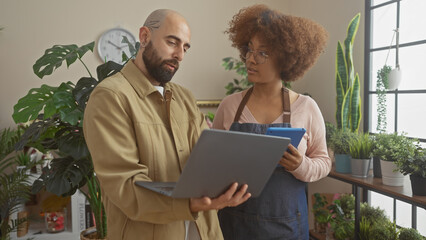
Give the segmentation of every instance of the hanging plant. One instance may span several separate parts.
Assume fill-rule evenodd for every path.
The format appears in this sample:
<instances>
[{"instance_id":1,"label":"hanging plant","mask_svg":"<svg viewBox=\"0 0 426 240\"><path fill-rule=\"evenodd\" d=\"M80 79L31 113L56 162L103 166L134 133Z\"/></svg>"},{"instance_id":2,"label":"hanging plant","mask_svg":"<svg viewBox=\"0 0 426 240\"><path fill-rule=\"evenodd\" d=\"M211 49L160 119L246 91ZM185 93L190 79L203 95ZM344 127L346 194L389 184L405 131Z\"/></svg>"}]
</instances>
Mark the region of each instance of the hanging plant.
<instances>
[{"instance_id":1,"label":"hanging plant","mask_svg":"<svg viewBox=\"0 0 426 240\"><path fill-rule=\"evenodd\" d=\"M391 66L385 65L379 70L378 69L377 78L376 88L377 94L377 124L376 129L379 133L383 133L386 132L387 126L387 113L386 94L386 90L388 87L388 75L391 70Z\"/></svg>"}]
</instances>

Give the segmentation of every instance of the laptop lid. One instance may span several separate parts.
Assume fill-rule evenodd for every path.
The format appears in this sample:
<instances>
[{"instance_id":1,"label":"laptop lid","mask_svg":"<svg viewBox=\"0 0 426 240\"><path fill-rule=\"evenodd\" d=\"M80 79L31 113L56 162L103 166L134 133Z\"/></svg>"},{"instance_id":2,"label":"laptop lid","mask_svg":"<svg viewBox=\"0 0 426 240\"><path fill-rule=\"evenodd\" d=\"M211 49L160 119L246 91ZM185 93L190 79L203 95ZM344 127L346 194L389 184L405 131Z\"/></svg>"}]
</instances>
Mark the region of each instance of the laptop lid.
<instances>
[{"instance_id":1,"label":"laptop lid","mask_svg":"<svg viewBox=\"0 0 426 240\"><path fill-rule=\"evenodd\" d=\"M272 136L232 131L228 131L213 129L206 129L202 133L198 141L193 149L186 165L178 181L172 194L172 197L177 198L199 197L206 196L214 198L224 193L234 181L242 184L248 184L248 190L254 198L259 195L274 170L282 155L286 150L291 139Z\"/></svg>"}]
</instances>

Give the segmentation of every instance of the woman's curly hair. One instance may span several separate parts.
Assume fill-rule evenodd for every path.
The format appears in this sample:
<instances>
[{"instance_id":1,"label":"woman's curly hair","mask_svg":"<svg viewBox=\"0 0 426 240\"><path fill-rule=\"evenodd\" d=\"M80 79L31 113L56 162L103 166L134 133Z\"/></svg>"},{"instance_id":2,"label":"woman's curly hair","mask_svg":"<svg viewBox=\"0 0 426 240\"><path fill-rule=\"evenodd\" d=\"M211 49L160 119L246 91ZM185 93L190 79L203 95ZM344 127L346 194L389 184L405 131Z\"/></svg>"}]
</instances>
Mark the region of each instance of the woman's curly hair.
<instances>
[{"instance_id":1,"label":"woman's curly hair","mask_svg":"<svg viewBox=\"0 0 426 240\"><path fill-rule=\"evenodd\" d=\"M255 5L240 10L229 23L229 28L225 33L229 33L229 38L232 42L232 46L237 48L240 52L240 57L244 56L246 47L251 39L257 34L267 46L268 52L275 57L282 81L294 81L302 77L314 64L323 50L328 38L328 33L321 25L311 20L304 18L286 15L271 9L264 5Z\"/></svg>"}]
</instances>

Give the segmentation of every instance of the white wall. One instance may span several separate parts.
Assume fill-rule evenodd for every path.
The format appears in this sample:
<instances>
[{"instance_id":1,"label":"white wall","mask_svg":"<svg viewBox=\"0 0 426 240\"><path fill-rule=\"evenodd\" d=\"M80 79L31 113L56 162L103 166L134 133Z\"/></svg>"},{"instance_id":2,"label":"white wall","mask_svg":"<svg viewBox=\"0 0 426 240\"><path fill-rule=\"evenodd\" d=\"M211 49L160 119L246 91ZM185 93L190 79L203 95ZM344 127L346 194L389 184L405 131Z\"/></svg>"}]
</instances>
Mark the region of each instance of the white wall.
<instances>
[{"instance_id":1,"label":"white wall","mask_svg":"<svg viewBox=\"0 0 426 240\"><path fill-rule=\"evenodd\" d=\"M231 48L229 40L223 32L232 16L241 8L257 3L264 3L285 13L310 18L322 24L329 31L329 41L327 47L316 65L301 79L292 85L296 92L308 92L317 102L326 121L334 122L335 102L335 80L334 71L336 45L338 40L343 41L346 35L347 24L356 13L361 12L362 16L354 48L354 63L363 83L364 15L364 0L265 0L261 1L247 0L224 0L208 1L204 0L194 1L187 0L173 1L162 0L152 1L144 1L126 0L122 1L98 0L85 1L81 0L68 1L46 0L29 1L19 0L0 0L0 26L5 28L0 34L0 129L14 125L12 118L13 105L32 88L38 87L44 83L55 86L64 81L76 82L81 76L88 76L82 64L76 63L67 70L65 66L41 81L32 73L32 66L37 59L43 55L44 50L56 44L73 44L82 45L98 39L102 32L113 27L120 26L127 29L137 36L139 28L152 10L159 8L168 8L176 10L186 17L192 29L192 46L173 81L181 84L190 89L198 99L222 99L225 94L224 86L232 79L233 73L224 70L221 64L221 59L228 56L238 57L237 52ZM309 185L309 192L350 192L350 186L331 179L327 178ZM102 64L95 50L94 54L89 53L82 58L94 75L97 64Z\"/></svg>"}]
</instances>

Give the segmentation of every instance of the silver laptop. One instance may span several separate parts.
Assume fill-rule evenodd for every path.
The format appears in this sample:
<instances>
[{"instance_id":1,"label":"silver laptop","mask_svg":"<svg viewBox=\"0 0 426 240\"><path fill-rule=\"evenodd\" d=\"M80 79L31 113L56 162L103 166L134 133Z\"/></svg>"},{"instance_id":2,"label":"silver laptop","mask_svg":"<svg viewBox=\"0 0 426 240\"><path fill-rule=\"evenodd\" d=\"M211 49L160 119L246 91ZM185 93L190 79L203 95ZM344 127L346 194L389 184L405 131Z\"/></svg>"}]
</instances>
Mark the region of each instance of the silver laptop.
<instances>
[{"instance_id":1,"label":"silver laptop","mask_svg":"<svg viewBox=\"0 0 426 240\"><path fill-rule=\"evenodd\" d=\"M155 182L137 181L136 184L143 187L174 198L186 198L207 196L212 198L217 197L222 194L229 188L232 183L237 182L240 184L248 184L248 191L253 197L257 197L261 192L276 167L282 155L287 149L290 139L281 137L239 132L212 129L208 129L203 131L199 139L193 149L178 181L179 182Z\"/></svg>"}]
</instances>

